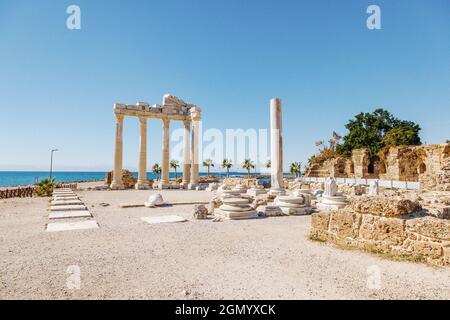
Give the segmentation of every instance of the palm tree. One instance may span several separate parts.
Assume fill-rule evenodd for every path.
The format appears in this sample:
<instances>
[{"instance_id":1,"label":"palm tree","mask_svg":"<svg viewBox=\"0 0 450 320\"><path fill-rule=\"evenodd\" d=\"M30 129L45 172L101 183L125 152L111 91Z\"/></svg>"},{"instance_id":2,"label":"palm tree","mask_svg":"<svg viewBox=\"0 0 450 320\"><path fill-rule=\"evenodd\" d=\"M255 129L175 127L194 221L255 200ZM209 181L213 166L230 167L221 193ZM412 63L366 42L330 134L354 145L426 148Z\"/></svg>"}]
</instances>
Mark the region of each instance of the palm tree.
<instances>
[{"instance_id":1,"label":"palm tree","mask_svg":"<svg viewBox=\"0 0 450 320\"><path fill-rule=\"evenodd\" d=\"M295 174L296 178L297 177L301 174L302 163L300 162L292 162L290 166L290 170L291 174Z\"/></svg>"},{"instance_id":2,"label":"palm tree","mask_svg":"<svg viewBox=\"0 0 450 320\"><path fill-rule=\"evenodd\" d=\"M48 179L44 179L37 183L37 186L35 190L36 194L41 197L51 196L54 188L56 187L56 184L55 179L46 178Z\"/></svg>"},{"instance_id":3,"label":"palm tree","mask_svg":"<svg viewBox=\"0 0 450 320\"><path fill-rule=\"evenodd\" d=\"M230 169L232 166L232 160L230 159L224 159L222 163L222 168L225 168L227 171L227 177L229 177L229 173Z\"/></svg>"},{"instance_id":4,"label":"palm tree","mask_svg":"<svg viewBox=\"0 0 450 320\"><path fill-rule=\"evenodd\" d=\"M265 166L267 169L271 168L271 160L268 160L265 165Z\"/></svg>"},{"instance_id":5,"label":"palm tree","mask_svg":"<svg viewBox=\"0 0 450 320\"><path fill-rule=\"evenodd\" d=\"M179 166L179 161L175 160L172 160L170 163L170 167L174 169L175 173L175 181L177 178L177 169L180 165Z\"/></svg>"},{"instance_id":6,"label":"palm tree","mask_svg":"<svg viewBox=\"0 0 450 320\"><path fill-rule=\"evenodd\" d=\"M245 159L242 168L247 170L248 172L248 177L250 177L250 173L251 169L254 169L255 167L255 166L252 160L250 159Z\"/></svg>"},{"instance_id":7,"label":"palm tree","mask_svg":"<svg viewBox=\"0 0 450 320\"><path fill-rule=\"evenodd\" d=\"M155 163L152 168L152 172L155 176L158 181L159 179L159 174L160 174L162 170L158 163Z\"/></svg>"},{"instance_id":8,"label":"palm tree","mask_svg":"<svg viewBox=\"0 0 450 320\"><path fill-rule=\"evenodd\" d=\"M210 168L215 166L214 165L214 164L212 160L211 159L207 159L203 161L203 166L208 168L207 170L208 174L208 178L210 175Z\"/></svg>"}]
</instances>

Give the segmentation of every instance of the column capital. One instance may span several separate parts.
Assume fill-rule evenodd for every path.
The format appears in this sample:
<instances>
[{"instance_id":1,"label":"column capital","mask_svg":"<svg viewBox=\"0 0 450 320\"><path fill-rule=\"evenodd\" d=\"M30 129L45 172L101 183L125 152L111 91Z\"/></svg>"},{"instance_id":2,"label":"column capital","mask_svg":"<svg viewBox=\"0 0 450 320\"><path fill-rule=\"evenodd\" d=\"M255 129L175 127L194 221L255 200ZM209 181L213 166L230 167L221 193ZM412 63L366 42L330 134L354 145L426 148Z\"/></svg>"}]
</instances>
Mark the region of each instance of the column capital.
<instances>
[{"instance_id":1,"label":"column capital","mask_svg":"<svg viewBox=\"0 0 450 320\"><path fill-rule=\"evenodd\" d=\"M164 118L162 119L163 123L163 127L168 128L170 124L170 119L166 118Z\"/></svg>"},{"instance_id":2,"label":"column capital","mask_svg":"<svg viewBox=\"0 0 450 320\"><path fill-rule=\"evenodd\" d=\"M195 112L191 112L191 117L192 121L200 121L201 119L201 113L197 111Z\"/></svg>"},{"instance_id":3,"label":"column capital","mask_svg":"<svg viewBox=\"0 0 450 320\"><path fill-rule=\"evenodd\" d=\"M115 114L116 120L117 121L121 121L119 122L123 121L125 116L122 114Z\"/></svg>"},{"instance_id":4,"label":"column capital","mask_svg":"<svg viewBox=\"0 0 450 320\"><path fill-rule=\"evenodd\" d=\"M185 119L187 120L183 120L184 127L187 128L190 126L191 122L191 120L189 119Z\"/></svg>"},{"instance_id":5,"label":"column capital","mask_svg":"<svg viewBox=\"0 0 450 320\"><path fill-rule=\"evenodd\" d=\"M147 118L145 117L138 117L138 119L141 125L143 125L147 124Z\"/></svg>"}]
</instances>

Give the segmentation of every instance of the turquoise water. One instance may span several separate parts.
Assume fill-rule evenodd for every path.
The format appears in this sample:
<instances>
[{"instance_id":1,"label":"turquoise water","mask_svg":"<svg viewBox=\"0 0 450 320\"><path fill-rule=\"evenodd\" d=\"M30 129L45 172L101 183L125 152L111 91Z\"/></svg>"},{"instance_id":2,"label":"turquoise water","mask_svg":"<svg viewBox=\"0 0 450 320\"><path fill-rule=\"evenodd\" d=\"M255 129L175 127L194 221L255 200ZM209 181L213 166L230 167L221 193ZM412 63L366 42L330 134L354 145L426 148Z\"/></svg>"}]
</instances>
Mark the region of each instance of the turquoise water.
<instances>
[{"instance_id":1,"label":"turquoise water","mask_svg":"<svg viewBox=\"0 0 450 320\"><path fill-rule=\"evenodd\" d=\"M36 183L36 182L49 177L49 172L35 171L0 171L0 186L10 186L31 185ZM74 182L98 180L104 180L105 172L53 172L52 177L56 179L57 182ZM237 176L245 175L245 173L232 172L230 175ZM154 179L153 173L147 173L147 179ZM225 176L225 173L211 173L212 175L219 176ZM175 177L175 173L171 172L169 177L174 178ZM133 174L137 179L137 172ZM182 173L178 173L177 177L180 177ZM200 173L203 176L208 174L206 173Z\"/></svg>"}]
</instances>

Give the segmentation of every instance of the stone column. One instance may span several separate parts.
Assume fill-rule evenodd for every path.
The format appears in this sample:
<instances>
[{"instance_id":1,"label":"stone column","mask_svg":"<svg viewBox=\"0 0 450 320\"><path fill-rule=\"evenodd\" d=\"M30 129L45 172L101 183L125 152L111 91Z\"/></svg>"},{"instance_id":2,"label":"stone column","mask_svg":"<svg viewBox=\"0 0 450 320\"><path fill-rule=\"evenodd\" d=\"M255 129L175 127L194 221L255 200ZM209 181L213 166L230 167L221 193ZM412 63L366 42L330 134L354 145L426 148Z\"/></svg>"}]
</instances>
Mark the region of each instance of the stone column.
<instances>
[{"instance_id":1,"label":"stone column","mask_svg":"<svg viewBox=\"0 0 450 320\"><path fill-rule=\"evenodd\" d=\"M120 115L116 114L116 131L115 142L114 161L114 165L112 182L110 186L111 189L125 189L122 181L122 170L123 148L123 125L124 115Z\"/></svg>"},{"instance_id":2,"label":"stone column","mask_svg":"<svg viewBox=\"0 0 450 320\"><path fill-rule=\"evenodd\" d=\"M170 160L169 155L169 150L170 128L170 120L168 119L163 119L163 123L162 146L162 172L160 186L161 189L169 187L170 183L169 176L169 172L170 168L169 165Z\"/></svg>"},{"instance_id":3,"label":"stone column","mask_svg":"<svg viewBox=\"0 0 450 320\"><path fill-rule=\"evenodd\" d=\"M140 129L140 137L139 142L140 150L139 154L138 175L138 179L134 189L147 189L149 188L147 180L147 119L139 117Z\"/></svg>"},{"instance_id":4,"label":"stone column","mask_svg":"<svg viewBox=\"0 0 450 320\"><path fill-rule=\"evenodd\" d=\"M198 147L199 141L200 119L200 113L196 111L191 113L192 123L192 130L191 137L192 135L191 147L191 171L190 182L188 188L193 190L197 186L199 179L198 177L199 173L199 156L198 151L199 153Z\"/></svg>"},{"instance_id":5,"label":"stone column","mask_svg":"<svg viewBox=\"0 0 450 320\"><path fill-rule=\"evenodd\" d=\"M283 152L282 129L282 106L281 99L277 98L271 100L270 105L271 136L271 187L270 194L276 195L285 194L283 179Z\"/></svg>"},{"instance_id":6,"label":"stone column","mask_svg":"<svg viewBox=\"0 0 450 320\"><path fill-rule=\"evenodd\" d=\"M183 177L182 183L184 187L186 189L190 181L191 160L190 153L191 152L190 147L190 122L189 120L185 120L184 122L183 120L184 126L184 137L183 135L184 148L183 152L184 156Z\"/></svg>"}]
</instances>

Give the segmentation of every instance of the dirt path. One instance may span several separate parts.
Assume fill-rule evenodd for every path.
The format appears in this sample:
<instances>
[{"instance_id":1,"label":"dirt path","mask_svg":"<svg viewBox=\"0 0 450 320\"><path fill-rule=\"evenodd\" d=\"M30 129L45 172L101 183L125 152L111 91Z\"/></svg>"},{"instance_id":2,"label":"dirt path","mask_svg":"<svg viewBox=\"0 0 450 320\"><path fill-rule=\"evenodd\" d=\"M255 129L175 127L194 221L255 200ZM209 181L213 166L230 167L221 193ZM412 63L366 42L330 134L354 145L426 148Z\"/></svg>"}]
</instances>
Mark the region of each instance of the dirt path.
<instances>
[{"instance_id":1,"label":"dirt path","mask_svg":"<svg viewBox=\"0 0 450 320\"><path fill-rule=\"evenodd\" d=\"M307 239L310 217L285 217L229 222L193 221L174 224L148 225L139 219L144 216L174 214L189 217L192 206L177 206L155 209L138 208L120 209L116 206L122 202L144 202L150 191L88 191L79 193L101 227L95 230L46 233L48 199L9 199L0 201L0 298L38 298L125 299L129 298L146 299L335 299L450 299L450 270L406 262L396 262L356 251L345 251ZM163 196L168 201L209 200L212 194L206 192L183 191L164 191ZM81 290L72 290L67 287L67 279L75 279L66 271L70 265L80 269ZM99 203L109 203L103 208Z\"/></svg>"}]
</instances>

